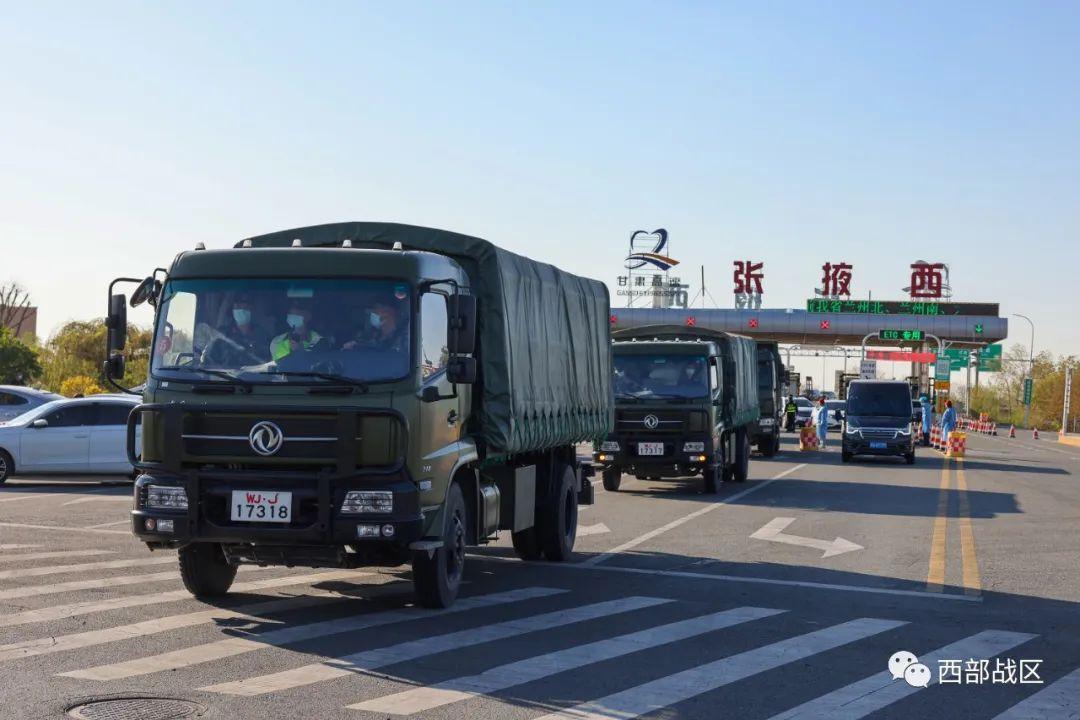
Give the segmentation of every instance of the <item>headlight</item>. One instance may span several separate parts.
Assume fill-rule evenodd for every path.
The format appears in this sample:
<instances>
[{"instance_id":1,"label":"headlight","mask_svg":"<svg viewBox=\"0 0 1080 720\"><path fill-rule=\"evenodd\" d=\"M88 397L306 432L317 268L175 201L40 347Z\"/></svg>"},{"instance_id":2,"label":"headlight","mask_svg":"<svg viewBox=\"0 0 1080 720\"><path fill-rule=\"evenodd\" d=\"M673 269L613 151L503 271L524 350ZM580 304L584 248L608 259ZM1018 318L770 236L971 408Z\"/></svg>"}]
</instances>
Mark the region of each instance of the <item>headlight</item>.
<instances>
[{"instance_id":1,"label":"headlight","mask_svg":"<svg viewBox=\"0 0 1080 720\"><path fill-rule=\"evenodd\" d=\"M393 491L350 491L346 493L341 509L341 513L346 514L391 513L393 509Z\"/></svg>"},{"instance_id":2,"label":"headlight","mask_svg":"<svg viewBox=\"0 0 1080 720\"><path fill-rule=\"evenodd\" d=\"M775 424L775 419L770 417L768 418L760 418L760 426L771 426Z\"/></svg>"},{"instance_id":3,"label":"headlight","mask_svg":"<svg viewBox=\"0 0 1080 720\"><path fill-rule=\"evenodd\" d=\"M600 452L618 452L620 448L618 442L614 441L605 441L600 444Z\"/></svg>"},{"instance_id":4,"label":"headlight","mask_svg":"<svg viewBox=\"0 0 1080 720\"><path fill-rule=\"evenodd\" d=\"M686 442L683 448L683 452L690 453L700 453L704 452L704 442Z\"/></svg>"},{"instance_id":5,"label":"headlight","mask_svg":"<svg viewBox=\"0 0 1080 720\"><path fill-rule=\"evenodd\" d=\"M901 435L906 436L910 435L912 431L910 426L898 428L897 432Z\"/></svg>"},{"instance_id":6,"label":"headlight","mask_svg":"<svg viewBox=\"0 0 1080 720\"><path fill-rule=\"evenodd\" d=\"M859 433L859 428L849 425L845 426L845 433L854 435Z\"/></svg>"},{"instance_id":7,"label":"headlight","mask_svg":"<svg viewBox=\"0 0 1080 720\"><path fill-rule=\"evenodd\" d=\"M174 486L148 485L146 489L146 506L155 508L178 509L188 509L188 500L185 488Z\"/></svg>"}]
</instances>

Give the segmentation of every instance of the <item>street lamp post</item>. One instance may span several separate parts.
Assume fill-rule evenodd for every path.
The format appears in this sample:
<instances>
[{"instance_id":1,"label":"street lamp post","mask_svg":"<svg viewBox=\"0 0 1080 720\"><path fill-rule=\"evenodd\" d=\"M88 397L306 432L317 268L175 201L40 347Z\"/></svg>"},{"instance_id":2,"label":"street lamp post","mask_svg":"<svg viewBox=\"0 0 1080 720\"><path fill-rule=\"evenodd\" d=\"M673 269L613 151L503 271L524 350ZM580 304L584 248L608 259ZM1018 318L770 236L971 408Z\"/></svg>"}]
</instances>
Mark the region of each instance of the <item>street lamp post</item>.
<instances>
[{"instance_id":1,"label":"street lamp post","mask_svg":"<svg viewBox=\"0 0 1080 720\"><path fill-rule=\"evenodd\" d=\"M1033 358L1034 336L1034 323L1030 318L1022 314L1014 313L1013 315L1026 320L1031 327L1031 338L1029 348L1029 361L1027 377L1033 381ZM1031 404L1025 404L1024 423L1025 427L1029 426L1030 410Z\"/></svg>"}]
</instances>

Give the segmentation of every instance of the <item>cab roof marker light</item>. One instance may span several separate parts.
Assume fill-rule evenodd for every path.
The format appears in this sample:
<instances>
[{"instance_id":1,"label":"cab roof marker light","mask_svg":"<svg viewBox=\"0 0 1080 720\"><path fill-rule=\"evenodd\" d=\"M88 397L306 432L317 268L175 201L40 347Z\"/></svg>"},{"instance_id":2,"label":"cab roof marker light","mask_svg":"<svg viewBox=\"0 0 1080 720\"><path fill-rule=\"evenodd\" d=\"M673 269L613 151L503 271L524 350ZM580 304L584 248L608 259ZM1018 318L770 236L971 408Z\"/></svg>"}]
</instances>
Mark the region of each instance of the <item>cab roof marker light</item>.
<instances>
[{"instance_id":1,"label":"cab roof marker light","mask_svg":"<svg viewBox=\"0 0 1080 720\"><path fill-rule=\"evenodd\" d=\"M240 245L244 248L248 248L252 247L252 243L251 239L244 239Z\"/></svg>"},{"instance_id":2,"label":"cab roof marker light","mask_svg":"<svg viewBox=\"0 0 1080 720\"><path fill-rule=\"evenodd\" d=\"M401 242L399 241L395 241L392 246L392 250L397 251L403 251L403 246Z\"/></svg>"},{"instance_id":3,"label":"cab roof marker light","mask_svg":"<svg viewBox=\"0 0 1080 720\"><path fill-rule=\"evenodd\" d=\"M302 242L300 238L294 238L292 242L292 247L302 247Z\"/></svg>"},{"instance_id":4,"label":"cab roof marker light","mask_svg":"<svg viewBox=\"0 0 1080 720\"><path fill-rule=\"evenodd\" d=\"M352 248L353 244L351 239L344 239L341 246L343 248Z\"/></svg>"},{"instance_id":5,"label":"cab roof marker light","mask_svg":"<svg viewBox=\"0 0 1080 720\"><path fill-rule=\"evenodd\" d=\"M206 249L205 243L200 241L196 243L195 248L196 251L200 251Z\"/></svg>"}]
</instances>

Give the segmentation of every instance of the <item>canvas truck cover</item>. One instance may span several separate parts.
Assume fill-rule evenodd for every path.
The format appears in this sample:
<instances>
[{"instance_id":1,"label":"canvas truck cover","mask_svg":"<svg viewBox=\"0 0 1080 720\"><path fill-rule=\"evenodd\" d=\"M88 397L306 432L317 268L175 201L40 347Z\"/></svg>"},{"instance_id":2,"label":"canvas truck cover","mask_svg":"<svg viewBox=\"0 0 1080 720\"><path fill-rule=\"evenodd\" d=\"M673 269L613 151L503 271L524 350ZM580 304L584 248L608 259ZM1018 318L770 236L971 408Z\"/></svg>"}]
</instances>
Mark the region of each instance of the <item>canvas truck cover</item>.
<instances>
[{"instance_id":1,"label":"canvas truck cover","mask_svg":"<svg viewBox=\"0 0 1080 720\"><path fill-rule=\"evenodd\" d=\"M719 344L722 355L733 364L734 373L725 367L725 382L732 392L734 401L731 406L731 420L735 426L745 425L758 419L760 415L757 381L758 375L756 341L746 337L709 329L674 325L656 325L624 329L613 332L611 337L616 341L634 339L645 341L650 339L665 340L673 339L711 341Z\"/></svg>"},{"instance_id":2,"label":"canvas truck cover","mask_svg":"<svg viewBox=\"0 0 1080 720\"><path fill-rule=\"evenodd\" d=\"M474 393L474 409L479 418L478 431L488 453L521 453L580 442L605 436L614 426L608 290L602 282L583 278L500 248L483 239L435 229L393 223L347 222L294 229L248 238L252 247L289 247L296 238L305 246L339 246L348 239L354 247L389 249L398 241L405 250L433 251L457 259L470 278L471 291L478 299L479 386Z\"/></svg>"}]
</instances>

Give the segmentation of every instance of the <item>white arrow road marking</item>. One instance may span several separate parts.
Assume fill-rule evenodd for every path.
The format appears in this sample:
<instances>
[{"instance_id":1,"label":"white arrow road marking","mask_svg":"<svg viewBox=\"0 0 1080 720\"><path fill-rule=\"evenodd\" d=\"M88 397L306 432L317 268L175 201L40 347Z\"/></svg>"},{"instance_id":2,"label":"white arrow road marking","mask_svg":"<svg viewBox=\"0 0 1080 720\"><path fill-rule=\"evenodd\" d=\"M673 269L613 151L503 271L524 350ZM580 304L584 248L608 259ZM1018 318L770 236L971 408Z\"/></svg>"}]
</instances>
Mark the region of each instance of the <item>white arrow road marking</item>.
<instances>
[{"instance_id":1,"label":"white arrow road marking","mask_svg":"<svg viewBox=\"0 0 1080 720\"><path fill-rule=\"evenodd\" d=\"M578 526L576 536L581 537L593 535L604 534L611 532L609 528L603 523L593 524L595 525L583 526Z\"/></svg>"},{"instance_id":2,"label":"white arrow road marking","mask_svg":"<svg viewBox=\"0 0 1080 720\"><path fill-rule=\"evenodd\" d=\"M750 536L751 538L813 548L823 551L823 559L856 550L864 549L865 547L839 537L832 541L827 541L782 533L784 529L794 522L795 518L778 517L768 523Z\"/></svg>"},{"instance_id":3,"label":"white arrow road marking","mask_svg":"<svg viewBox=\"0 0 1080 720\"><path fill-rule=\"evenodd\" d=\"M61 507L79 504L83 504L93 502L118 502L116 501L131 503L133 499L127 495L119 495L117 496L98 496L84 497L62 503Z\"/></svg>"}]
</instances>

